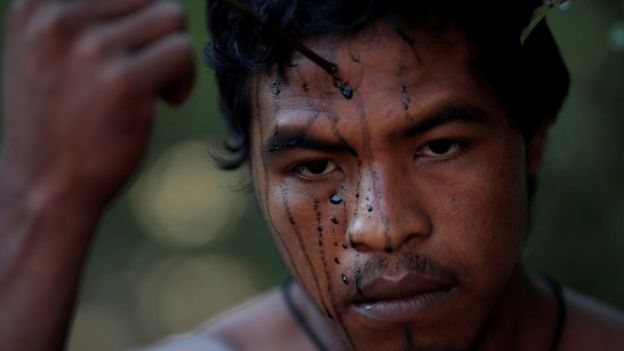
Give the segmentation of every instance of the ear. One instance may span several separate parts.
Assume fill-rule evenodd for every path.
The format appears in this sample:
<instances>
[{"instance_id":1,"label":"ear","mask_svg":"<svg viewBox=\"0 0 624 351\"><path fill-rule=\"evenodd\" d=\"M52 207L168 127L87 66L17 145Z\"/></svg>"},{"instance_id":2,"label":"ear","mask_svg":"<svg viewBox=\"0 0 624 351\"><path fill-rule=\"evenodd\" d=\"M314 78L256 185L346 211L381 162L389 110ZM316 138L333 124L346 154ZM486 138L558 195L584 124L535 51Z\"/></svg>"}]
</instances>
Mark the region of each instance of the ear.
<instances>
[{"instance_id":1,"label":"ear","mask_svg":"<svg viewBox=\"0 0 624 351\"><path fill-rule=\"evenodd\" d=\"M538 128L528 140L527 145L527 170L528 174L536 174L540 167L543 155L547 134L550 129L551 123L549 122L545 122Z\"/></svg>"}]
</instances>

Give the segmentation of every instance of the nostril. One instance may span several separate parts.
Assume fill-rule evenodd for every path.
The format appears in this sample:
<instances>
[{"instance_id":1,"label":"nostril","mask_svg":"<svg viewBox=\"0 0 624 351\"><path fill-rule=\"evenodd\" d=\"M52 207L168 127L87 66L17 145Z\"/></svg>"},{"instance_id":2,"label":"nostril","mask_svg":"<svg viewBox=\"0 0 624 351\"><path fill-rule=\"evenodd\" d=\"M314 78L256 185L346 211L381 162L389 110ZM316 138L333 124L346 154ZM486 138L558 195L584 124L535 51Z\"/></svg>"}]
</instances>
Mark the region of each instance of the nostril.
<instances>
[{"instance_id":1,"label":"nostril","mask_svg":"<svg viewBox=\"0 0 624 351\"><path fill-rule=\"evenodd\" d=\"M405 239L404 242L407 242L417 237L417 234L411 233L413 234L409 234Z\"/></svg>"},{"instance_id":2,"label":"nostril","mask_svg":"<svg viewBox=\"0 0 624 351\"><path fill-rule=\"evenodd\" d=\"M410 234L403 240L402 244L406 243L411 240L417 237L419 235L415 234ZM384 249L385 252L389 254L393 253L395 249L391 246L386 246Z\"/></svg>"}]
</instances>

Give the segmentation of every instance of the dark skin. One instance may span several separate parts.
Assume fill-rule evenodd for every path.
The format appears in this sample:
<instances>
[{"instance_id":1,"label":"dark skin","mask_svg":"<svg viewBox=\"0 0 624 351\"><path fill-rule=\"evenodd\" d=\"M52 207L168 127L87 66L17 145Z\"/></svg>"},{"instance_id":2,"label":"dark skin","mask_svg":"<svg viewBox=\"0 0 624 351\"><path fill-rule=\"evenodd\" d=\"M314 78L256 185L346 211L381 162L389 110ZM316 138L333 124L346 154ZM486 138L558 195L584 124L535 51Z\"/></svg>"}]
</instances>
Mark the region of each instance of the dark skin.
<instances>
[{"instance_id":1,"label":"dark skin","mask_svg":"<svg viewBox=\"0 0 624 351\"><path fill-rule=\"evenodd\" d=\"M522 269L520 258L527 220L526 176L538 169L543 132L526 141L518 131L510 127L508 113L468 64L468 46L459 32L450 31L442 43L417 30L412 33L418 40L418 55L384 25L374 25L353 38L310 40L309 47L338 64L340 76L356 89L352 100L345 99L335 87L333 77L306 59L295 55L283 82L274 74L258 74L253 91L257 114L252 120L252 174L258 197L285 261L298 282L292 287L294 303L330 350L463 349L474 343L483 332L479 350L547 350L554 328L555 302L549 289ZM82 265L92 237L93 229L105 206L136 167L148 139L155 101L160 95L175 103L185 99L193 73L189 42L181 33L184 22L177 6L145 0L66 2L35 0L15 1L7 34L4 74L4 113L6 124L0 178L0 342L7 349L31 350L62 349L75 299ZM188 349L191 345L211 350L315 350L288 313L278 292L273 292L190 337L156 347L160 349ZM618 332L624 328L622 315L567 291L570 312L560 350L618 349L624 342Z\"/></svg>"}]
</instances>

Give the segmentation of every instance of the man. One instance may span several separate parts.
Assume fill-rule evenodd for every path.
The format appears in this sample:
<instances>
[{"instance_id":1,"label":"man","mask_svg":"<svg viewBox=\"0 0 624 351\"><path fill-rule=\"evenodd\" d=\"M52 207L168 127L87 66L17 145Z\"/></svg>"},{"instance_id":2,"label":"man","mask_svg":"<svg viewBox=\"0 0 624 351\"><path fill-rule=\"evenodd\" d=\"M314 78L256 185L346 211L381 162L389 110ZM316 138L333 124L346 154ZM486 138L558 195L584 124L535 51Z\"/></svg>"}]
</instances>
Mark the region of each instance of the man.
<instances>
[{"instance_id":1,"label":"man","mask_svg":"<svg viewBox=\"0 0 624 351\"><path fill-rule=\"evenodd\" d=\"M624 317L617 311L558 286L553 280L526 272L519 258L527 231L528 209L545 136L567 92L568 76L548 29L542 23L522 46L519 35L538 3L524 1L498 2L332 1L283 2L261 0L245 2L245 7L223 1L209 2L209 25L214 37L205 54L216 73L234 157L222 162L223 168L235 168L248 162L258 199L294 281L192 334L160 345L155 349L266 350L622 350L624 343ZM100 2L17 0L10 19L5 74L6 134L2 160L0 342L9 349L34 350L62 348L83 260L93 228L106 203L133 170L147 141L153 103L159 93L175 103L184 100L193 73L179 11L170 4L144 0Z\"/></svg>"}]
</instances>

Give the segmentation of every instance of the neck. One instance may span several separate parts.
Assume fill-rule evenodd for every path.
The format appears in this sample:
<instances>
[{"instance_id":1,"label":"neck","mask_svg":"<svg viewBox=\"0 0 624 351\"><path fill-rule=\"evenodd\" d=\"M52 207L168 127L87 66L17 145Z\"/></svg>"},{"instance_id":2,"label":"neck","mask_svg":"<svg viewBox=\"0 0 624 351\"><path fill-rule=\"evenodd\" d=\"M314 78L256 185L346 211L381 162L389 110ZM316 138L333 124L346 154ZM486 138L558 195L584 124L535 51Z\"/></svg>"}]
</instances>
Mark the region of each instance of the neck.
<instances>
[{"instance_id":1,"label":"neck","mask_svg":"<svg viewBox=\"0 0 624 351\"><path fill-rule=\"evenodd\" d=\"M552 340L555 329L557 308L555 299L551 290L541 277L529 275L520 264L514 272L491 316L481 344L476 349L481 351L500 350L547 350Z\"/></svg>"}]
</instances>

